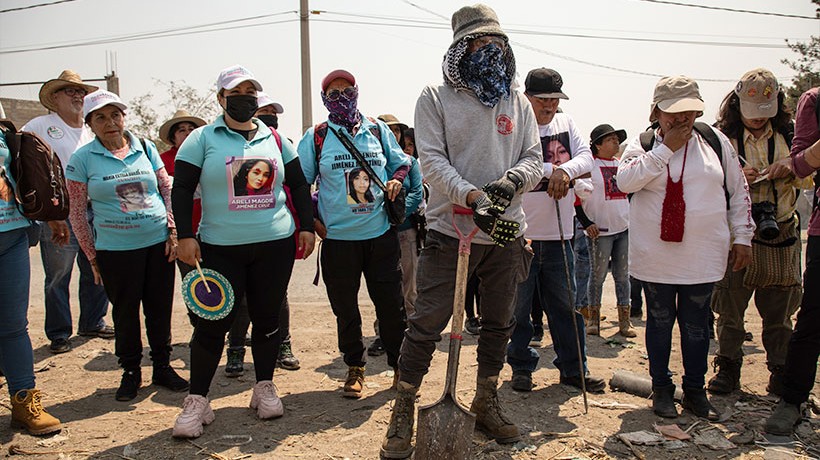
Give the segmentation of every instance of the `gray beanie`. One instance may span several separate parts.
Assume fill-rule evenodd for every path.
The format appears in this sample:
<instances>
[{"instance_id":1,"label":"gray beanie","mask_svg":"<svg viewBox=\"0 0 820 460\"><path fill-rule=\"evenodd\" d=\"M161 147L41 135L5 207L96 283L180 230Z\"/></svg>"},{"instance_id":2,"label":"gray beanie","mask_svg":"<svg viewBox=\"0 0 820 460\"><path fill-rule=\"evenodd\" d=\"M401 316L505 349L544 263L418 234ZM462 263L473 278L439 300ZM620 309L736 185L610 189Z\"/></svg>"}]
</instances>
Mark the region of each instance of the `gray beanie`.
<instances>
[{"instance_id":1,"label":"gray beanie","mask_svg":"<svg viewBox=\"0 0 820 460\"><path fill-rule=\"evenodd\" d=\"M506 34L502 30L497 16L493 9L486 5L482 4L475 4L477 5L463 7L454 13L452 17L453 40L451 47L455 45L467 36L496 35L507 38Z\"/></svg>"}]
</instances>

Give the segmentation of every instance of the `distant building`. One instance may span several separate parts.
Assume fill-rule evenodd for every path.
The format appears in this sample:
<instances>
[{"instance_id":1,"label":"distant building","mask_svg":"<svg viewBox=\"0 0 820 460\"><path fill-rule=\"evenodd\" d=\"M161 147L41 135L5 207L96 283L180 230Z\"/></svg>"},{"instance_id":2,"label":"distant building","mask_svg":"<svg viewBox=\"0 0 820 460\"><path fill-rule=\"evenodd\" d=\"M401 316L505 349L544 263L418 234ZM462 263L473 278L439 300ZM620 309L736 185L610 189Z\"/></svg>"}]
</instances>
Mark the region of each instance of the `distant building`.
<instances>
[{"instance_id":1,"label":"distant building","mask_svg":"<svg viewBox=\"0 0 820 460\"><path fill-rule=\"evenodd\" d=\"M47 114L48 110L41 105L39 101L25 100L6 98L0 98L0 105L5 113L4 118L10 119L19 130L25 123L38 116Z\"/></svg>"}]
</instances>

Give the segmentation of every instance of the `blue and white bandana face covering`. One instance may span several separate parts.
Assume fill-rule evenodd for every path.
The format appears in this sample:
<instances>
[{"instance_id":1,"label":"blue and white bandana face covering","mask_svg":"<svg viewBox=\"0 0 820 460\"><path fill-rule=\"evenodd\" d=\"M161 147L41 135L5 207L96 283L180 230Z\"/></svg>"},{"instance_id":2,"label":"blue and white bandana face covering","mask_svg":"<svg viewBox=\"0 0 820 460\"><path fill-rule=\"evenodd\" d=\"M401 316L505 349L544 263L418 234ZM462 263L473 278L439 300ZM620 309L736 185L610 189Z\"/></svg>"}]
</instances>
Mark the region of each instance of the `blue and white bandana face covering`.
<instances>
[{"instance_id":1,"label":"blue and white bandana face covering","mask_svg":"<svg viewBox=\"0 0 820 460\"><path fill-rule=\"evenodd\" d=\"M503 96L507 100L510 96L511 80L504 57L504 51L497 44L488 44L465 56L459 64L460 75L465 85L475 93L480 102L484 105L493 108Z\"/></svg>"}]
</instances>

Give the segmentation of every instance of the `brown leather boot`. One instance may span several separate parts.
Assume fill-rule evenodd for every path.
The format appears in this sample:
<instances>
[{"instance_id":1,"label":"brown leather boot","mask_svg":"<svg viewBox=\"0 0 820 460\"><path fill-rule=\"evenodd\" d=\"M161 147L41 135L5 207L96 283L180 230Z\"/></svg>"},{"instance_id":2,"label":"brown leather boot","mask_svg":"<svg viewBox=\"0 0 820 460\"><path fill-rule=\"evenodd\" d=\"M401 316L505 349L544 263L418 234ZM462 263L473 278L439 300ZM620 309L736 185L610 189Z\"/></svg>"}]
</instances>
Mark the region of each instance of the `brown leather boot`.
<instances>
[{"instance_id":1,"label":"brown leather boot","mask_svg":"<svg viewBox=\"0 0 820 460\"><path fill-rule=\"evenodd\" d=\"M345 382L343 392L343 396L349 398L361 398L363 389L365 367L350 366L348 372Z\"/></svg>"},{"instance_id":2,"label":"brown leather boot","mask_svg":"<svg viewBox=\"0 0 820 460\"><path fill-rule=\"evenodd\" d=\"M402 459L409 458L413 450L411 443L411 439L413 434L414 416L414 406L418 388L406 382L400 381L397 385L397 394L392 412L389 426L381 447L381 455L383 458L398 459Z\"/></svg>"},{"instance_id":3,"label":"brown leather boot","mask_svg":"<svg viewBox=\"0 0 820 460\"><path fill-rule=\"evenodd\" d=\"M589 316L586 325L586 329L587 335L593 335L600 336L600 327L601 315L600 317L601 306L599 305L597 306L589 306L588 309Z\"/></svg>"},{"instance_id":4,"label":"brown leather boot","mask_svg":"<svg viewBox=\"0 0 820 460\"><path fill-rule=\"evenodd\" d=\"M630 309L631 309L629 305L618 305L617 308L618 312L619 334L625 337L629 338L633 338L637 336L637 334L631 323L630 314Z\"/></svg>"},{"instance_id":5,"label":"brown leather boot","mask_svg":"<svg viewBox=\"0 0 820 460\"><path fill-rule=\"evenodd\" d=\"M11 399L12 407L12 413L11 426L18 427L26 429L30 434L37 435L44 435L61 431L61 424L59 420L46 412L42 405L41 400L42 395L39 390L35 389L19 390Z\"/></svg>"},{"instance_id":6,"label":"brown leather boot","mask_svg":"<svg viewBox=\"0 0 820 460\"><path fill-rule=\"evenodd\" d=\"M495 440L499 443L513 443L518 441L522 438L516 425L511 422L503 412L498 401L497 389L498 375L485 378L478 377L475 397L471 405L470 411L476 413L476 427Z\"/></svg>"}]
</instances>

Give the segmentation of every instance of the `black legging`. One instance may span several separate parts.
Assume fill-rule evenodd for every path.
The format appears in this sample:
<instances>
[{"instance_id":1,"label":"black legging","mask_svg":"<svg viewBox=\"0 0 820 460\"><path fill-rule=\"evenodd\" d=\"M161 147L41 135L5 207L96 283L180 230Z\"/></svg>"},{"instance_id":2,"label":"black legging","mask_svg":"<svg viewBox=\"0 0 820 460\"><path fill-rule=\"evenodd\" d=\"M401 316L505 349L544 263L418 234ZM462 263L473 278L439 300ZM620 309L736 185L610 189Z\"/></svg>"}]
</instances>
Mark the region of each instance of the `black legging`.
<instances>
[{"instance_id":1,"label":"black legging","mask_svg":"<svg viewBox=\"0 0 820 460\"><path fill-rule=\"evenodd\" d=\"M200 242L204 267L216 270L229 280L238 300L245 294L252 325L252 353L257 381L272 380L276 359L281 342L279 319L280 306L285 295L292 271L295 252L295 243L293 235L280 240L233 246L218 246ZM226 317L217 321L197 320L191 345L191 394L206 396L223 351L225 335L232 325L237 312L233 311Z\"/></svg>"}]
</instances>

